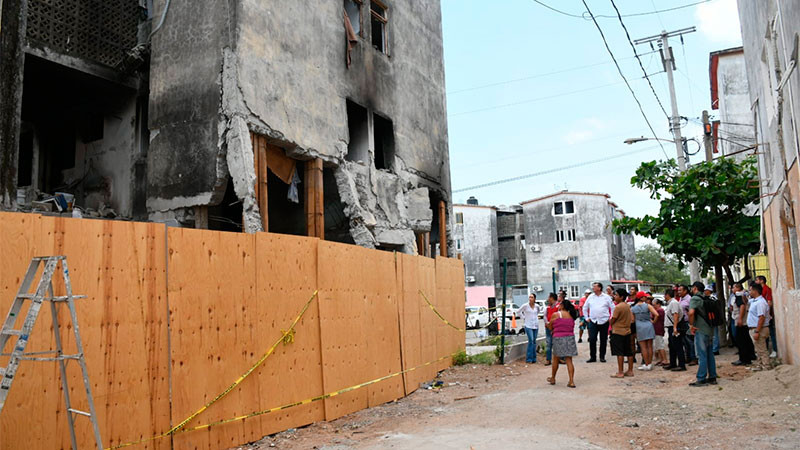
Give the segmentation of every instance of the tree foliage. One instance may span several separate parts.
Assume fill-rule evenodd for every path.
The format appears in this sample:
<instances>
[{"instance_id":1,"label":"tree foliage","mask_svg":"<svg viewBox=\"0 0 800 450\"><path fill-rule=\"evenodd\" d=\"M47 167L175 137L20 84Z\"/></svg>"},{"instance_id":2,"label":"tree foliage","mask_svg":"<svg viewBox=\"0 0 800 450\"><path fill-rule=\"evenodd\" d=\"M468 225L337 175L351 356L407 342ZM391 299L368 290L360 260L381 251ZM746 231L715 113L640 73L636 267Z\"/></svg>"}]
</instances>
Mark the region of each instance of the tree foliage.
<instances>
[{"instance_id":1,"label":"tree foliage","mask_svg":"<svg viewBox=\"0 0 800 450\"><path fill-rule=\"evenodd\" d=\"M649 281L655 284L689 284L689 276L676 257L664 254L659 247L651 244L647 244L636 250L636 264L641 268L638 271L638 279Z\"/></svg>"},{"instance_id":2,"label":"tree foliage","mask_svg":"<svg viewBox=\"0 0 800 450\"><path fill-rule=\"evenodd\" d=\"M744 214L745 209L759 201L756 161L751 157L739 162L731 158L723 158L694 165L683 172L679 171L674 160L646 162L641 164L631 182L633 186L650 192L650 197L661 201L658 217L647 215L641 218L627 217L614 221L614 230L618 233L636 233L656 240L665 253L678 256L680 268L684 267L681 261L700 260L704 270L718 266L726 267L739 258L758 251L760 246L759 231L759 218Z\"/></svg>"}]
</instances>

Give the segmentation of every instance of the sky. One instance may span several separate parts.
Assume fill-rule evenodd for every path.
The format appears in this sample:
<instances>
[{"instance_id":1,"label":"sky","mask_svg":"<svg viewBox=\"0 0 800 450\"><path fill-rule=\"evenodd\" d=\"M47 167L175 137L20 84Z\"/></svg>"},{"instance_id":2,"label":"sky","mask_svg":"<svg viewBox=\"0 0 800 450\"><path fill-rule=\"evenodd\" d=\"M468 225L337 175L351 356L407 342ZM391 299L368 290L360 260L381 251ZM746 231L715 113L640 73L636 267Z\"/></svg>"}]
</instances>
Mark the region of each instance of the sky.
<instances>
[{"instance_id":1,"label":"sky","mask_svg":"<svg viewBox=\"0 0 800 450\"><path fill-rule=\"evenodd\" d=\"M580 17L568 17L548 9L533 0L442 0L443 30L452 187L454 191L489 182L572 166L578 166L512 182L453 193L453 203L464 203L472 195L485 205L510 205L564 189L607 193L629 216L657 215L659 204L644 191L632 187L629 180L642 162L676 157L676 147L670 142L649 141L631 145L622 143L626 138L652 135L634 99L614 65L593 22ZM736 0L712 0L674 11L630 17L625 14L647 13L695 3L699 0L614 0L633 40L695 25L698 31L670 41L678 70L674 74L679 114L697 120L705 108L714 116L710 106L709 53L741 45L741 40ZM668 121L649 86L610 0L586 0L594 15L614 16L597 19L622 70L631 85L658 137L671 140ZM659 56L647 44L636 47L655 92L667 113L671 112L668 84ZM581 17L586 10L581 0L540 0L550 6ZM682 130L684 137L701 137L702 128L691 121ZM689 161L700 162L705 157L701 151ZM698 147L690 142L690 151Z\"/></svg>"}]
</instances>

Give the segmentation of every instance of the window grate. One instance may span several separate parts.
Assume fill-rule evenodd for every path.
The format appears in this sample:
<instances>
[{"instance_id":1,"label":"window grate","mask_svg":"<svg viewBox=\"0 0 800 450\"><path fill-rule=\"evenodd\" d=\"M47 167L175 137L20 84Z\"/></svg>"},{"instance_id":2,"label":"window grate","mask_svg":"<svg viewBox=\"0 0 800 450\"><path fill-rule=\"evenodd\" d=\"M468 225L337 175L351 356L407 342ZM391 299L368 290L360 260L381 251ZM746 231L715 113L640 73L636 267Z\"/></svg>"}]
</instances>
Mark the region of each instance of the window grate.
<instances>
[{"instance_id":1,"label":"window grate","mask_svg":"<svg viewBox=\"0 0 800 450\"><path fill-rule=\"evenodd\" d=\"M124 59L127 52L137 44L137 38L140 9L139 0L29 0L27 23L27 38L32 43L46 46L50 49L63 54L91 60L114 68Z\"/></svg>"}]
</instances>

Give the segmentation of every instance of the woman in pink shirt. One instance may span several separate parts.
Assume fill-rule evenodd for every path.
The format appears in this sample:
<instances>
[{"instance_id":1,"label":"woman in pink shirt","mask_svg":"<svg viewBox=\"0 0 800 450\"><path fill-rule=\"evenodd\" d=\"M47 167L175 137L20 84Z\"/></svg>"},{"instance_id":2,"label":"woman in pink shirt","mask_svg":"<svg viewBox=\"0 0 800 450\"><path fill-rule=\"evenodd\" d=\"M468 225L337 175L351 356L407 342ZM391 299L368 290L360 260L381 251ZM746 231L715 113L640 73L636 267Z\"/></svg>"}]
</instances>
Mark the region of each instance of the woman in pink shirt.
<instances>
[{"instance_id":1,"label":"woman in pink shirt","mask_svg":"<svg viewBox=\"0 0 800 450\"><path fill-rule=\"evenodd\" d=\"M552 331L552 349L553 355L552 372L551 376L546 380L553 386L556 382L556 376L560 361L564 360L568 368L569 380L567 386L571 388L575 388L574 379L574 366L572 360L573 356L577 356L577 347L574 334L575 320L579 315L573 303L565 300L559 304L557 313L553 314L552 319L546 326Z\"/></svg>"}]
</instances>

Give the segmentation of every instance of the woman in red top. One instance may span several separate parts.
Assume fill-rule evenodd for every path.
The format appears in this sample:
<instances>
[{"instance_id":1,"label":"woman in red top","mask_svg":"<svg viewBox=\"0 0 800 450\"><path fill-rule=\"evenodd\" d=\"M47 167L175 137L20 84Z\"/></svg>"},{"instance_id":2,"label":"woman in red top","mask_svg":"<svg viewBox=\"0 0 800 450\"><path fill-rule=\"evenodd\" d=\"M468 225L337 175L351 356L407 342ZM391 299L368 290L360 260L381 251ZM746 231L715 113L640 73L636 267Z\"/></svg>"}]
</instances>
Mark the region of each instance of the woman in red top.
<instances>
[{"instance_id":1,"label":"woman in red top","mask_svg":"<svg viewBox=\"0 0 800 450\"><path fill-rule=\"evenodd\" d=\"M570 301L562 301L558 307L558 311L552 315L551 319L547 325L548 329L552 331L552 349L554 358L552 368L552 375L546 380L553 386L556 381L556 376L560 362L564 360L568 368L569 380L567 386L571 388L575 388L574 379L574 366L572 360L573 356L577 356L577 347L574 334L575 319L579 316L575 307Z\"/></svg>"}]
</instances>

